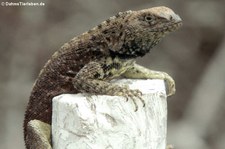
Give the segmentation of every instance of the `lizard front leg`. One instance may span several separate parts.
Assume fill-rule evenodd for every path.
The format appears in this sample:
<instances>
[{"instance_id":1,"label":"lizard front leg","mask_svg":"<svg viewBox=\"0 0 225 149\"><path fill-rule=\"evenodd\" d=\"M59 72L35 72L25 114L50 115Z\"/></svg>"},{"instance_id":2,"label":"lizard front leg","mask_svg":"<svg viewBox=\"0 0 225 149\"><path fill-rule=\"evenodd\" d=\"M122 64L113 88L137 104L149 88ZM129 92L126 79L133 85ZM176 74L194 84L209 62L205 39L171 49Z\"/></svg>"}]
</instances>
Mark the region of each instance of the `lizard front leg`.
<instances>
[{"instance_id":1,"label":"lizard front leg","mask_svg":"<svg viewBox=\"0 0 225 149\"><path fill-rule=\"evenodd\" d=\"M108 73L105 71L110 71L110 69L116 69L114 68L104 68L103 70L103 66L100 63L96 62L90 62L81 69L74 78L73 80L73 84L76 90L77 89L79 91L85 93L83 92L98 94L102 94L116 96L121 96L126 97L127 101L129 97L133 102L135 107L135 111L139 110L136 101L138 98L143 104L143 106L145 106L145 102L144 101L141 97L142 93L138 90L131 90L127 87L123 87L109 83L108 81L107 83L107 79L109 76L105 75ZM114 74L110 74L113 75L118 76L118 75L117 71L114 71ZM111 78L114 76L110 76Z\"/></svg>"},{"instance_id":2,"label":"lizard front leg","mask_svg":"<svg viewBox=\"0 0 225 149\"><path fill-rule=\"evenodd\" d=\"M175 94L176 89L175 88L175 83L171 76L170 77L167 73L158 71L150 70L144 67L134 63L133 67L132 67L126 71L123 75L123 76L128 78L145 79L161 79L165 80L167 87L167 96L171 96L171 95Z\"/></svg>"}]
</instances>

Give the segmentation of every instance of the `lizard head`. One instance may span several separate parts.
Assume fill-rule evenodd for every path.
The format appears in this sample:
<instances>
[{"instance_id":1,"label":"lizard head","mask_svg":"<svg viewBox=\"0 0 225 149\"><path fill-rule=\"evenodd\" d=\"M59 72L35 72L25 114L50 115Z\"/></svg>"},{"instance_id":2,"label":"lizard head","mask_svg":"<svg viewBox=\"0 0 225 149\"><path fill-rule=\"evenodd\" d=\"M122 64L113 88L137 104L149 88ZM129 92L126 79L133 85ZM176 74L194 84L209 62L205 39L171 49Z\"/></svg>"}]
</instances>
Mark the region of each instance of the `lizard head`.
<instances>
[{"instance_id":1,"label":"lizard head","mask_svg":"<svg viewBox=\"0 0 225 149\"><path fill-rule=\"evenodd\" d=\"M180 17L176 14L169 8L162 6L160 7L155 7L138 11L127 11L123 17L124 18L121 22L123 23L124 27L125 36L124 42L121 49L118 49L120 50L115 52L120 53L120 56L134 58L140 56L144 56L153 47L167 34L174 31L179 28L182 24L182 21Z\"/></svg>"},{"instance_id":2,"label":"lizard head","mask_svg":"<svg viewBox=\"0 0 225 149\"><path fill-rule=\"evenodd\" d=\"M128 23L128 27L132 28L134 31L141 32L145 35L146 33L146 35L150 34L150 36L154 33L158 34L162 36L173 31L177 29L182 25L182 21L180 17L176 14L169 8L162 6L160 7L155 7L138 11L134 11L131 13L127 23Z\"/></svg>"}]
</instances>

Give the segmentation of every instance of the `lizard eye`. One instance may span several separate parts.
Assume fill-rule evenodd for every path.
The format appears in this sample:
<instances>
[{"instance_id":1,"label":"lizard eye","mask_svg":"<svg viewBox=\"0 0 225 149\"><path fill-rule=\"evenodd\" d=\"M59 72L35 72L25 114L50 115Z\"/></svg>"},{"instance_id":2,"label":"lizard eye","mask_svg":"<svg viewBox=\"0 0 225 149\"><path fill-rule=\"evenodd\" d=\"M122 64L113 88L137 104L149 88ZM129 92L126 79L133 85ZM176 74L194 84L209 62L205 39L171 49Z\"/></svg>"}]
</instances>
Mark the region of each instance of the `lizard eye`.
<instances>
[{"instance_id":1,"label":"lizard eye","mask_svg":"<svg viewBox=\"0 0 225 149\"><path fill-rule=\"evenodd\" d=\"M153 17L149 15L146 15L144 19L146 20L144 21L151 22L153 19Z\"/></svg>"}]
</instances>

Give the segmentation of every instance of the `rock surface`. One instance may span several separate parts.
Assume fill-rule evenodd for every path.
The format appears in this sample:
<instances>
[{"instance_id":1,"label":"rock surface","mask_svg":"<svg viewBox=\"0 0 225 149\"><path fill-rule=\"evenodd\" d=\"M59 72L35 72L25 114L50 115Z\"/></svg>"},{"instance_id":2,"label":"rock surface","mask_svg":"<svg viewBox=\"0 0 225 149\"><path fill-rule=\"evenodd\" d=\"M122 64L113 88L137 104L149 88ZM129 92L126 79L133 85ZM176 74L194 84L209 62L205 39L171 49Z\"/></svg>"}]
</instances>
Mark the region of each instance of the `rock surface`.
<instances>
[{"instance_id":1,"label":"rock surface","mask_svg":"<svg viewBox=\"0 0 225 149\"><path fill-rule=\"evenodd\" d=\"M134 105L130 99L127 103L124 97L100 95L78 94L65 94L57 96L53 100L52 136L53 146L54 149L59 149L63 148L72 149L76 148L83 149L166 149L167 115L167 105L164 81L160 80L136 80L124 79L115 81L113 82L122 85L126 84L132 89L139 89L143 94L143 98L147 104L143 109L141 102L137 102L139 107L138 112L134 112Z\"/></svg>"}]
</instances>

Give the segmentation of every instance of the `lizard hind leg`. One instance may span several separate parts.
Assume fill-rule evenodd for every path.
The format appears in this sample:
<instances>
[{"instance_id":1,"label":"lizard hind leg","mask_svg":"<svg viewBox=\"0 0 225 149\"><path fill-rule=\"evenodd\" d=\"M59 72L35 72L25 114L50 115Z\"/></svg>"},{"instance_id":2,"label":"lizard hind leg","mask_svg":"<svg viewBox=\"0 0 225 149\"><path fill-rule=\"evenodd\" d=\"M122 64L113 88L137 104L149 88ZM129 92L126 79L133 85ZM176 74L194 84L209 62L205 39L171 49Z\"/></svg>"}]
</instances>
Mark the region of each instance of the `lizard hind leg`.
<instances>
[{"instance_id":1,"label":"lizard hind leg","mask_svg":"<svg viewBox=\"0 0 225 149\"><path fill-rule=\"evenodd\" d=\"M101 63L94 62L90 62L90 63L84 66L77 74L73 79L72 84L73 82L74 88L83 93L88 93L104 95L118 96L122 96L126 98L127 100L130 99L131 99L134 104L136 112L138 109L137 99L138 101L139 99L142 103L144 107L145 106L145 102L144 101L141 97L142 93L138 90L132 90L127 87L123 86L123 87L116 85L106 81L108 79L105 77L105 73L103 69L100 64Z\"/></svg>"},{"instance_id":2,"label":"lizard hind leg","mask_svg":"<svg viewBox=\"0 0 225 149\"><path fill-rule=\"evenodd\" d=\"M26 138L25 137L26 147L28 149L52 149L51 144L51 136L50 138L51 132L51 126L49 124L42 122L38 120L32 120L28 122L27 127L28 131Z\"/></svg>"}]
</instances>

